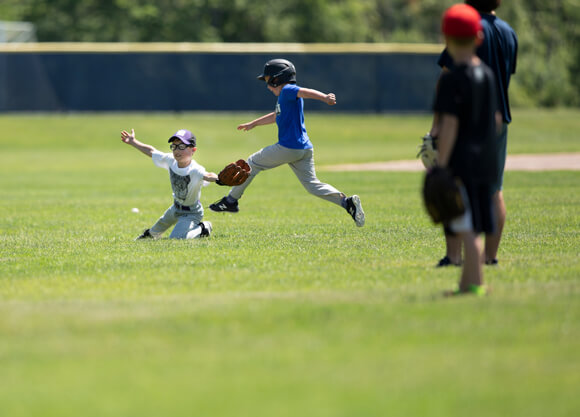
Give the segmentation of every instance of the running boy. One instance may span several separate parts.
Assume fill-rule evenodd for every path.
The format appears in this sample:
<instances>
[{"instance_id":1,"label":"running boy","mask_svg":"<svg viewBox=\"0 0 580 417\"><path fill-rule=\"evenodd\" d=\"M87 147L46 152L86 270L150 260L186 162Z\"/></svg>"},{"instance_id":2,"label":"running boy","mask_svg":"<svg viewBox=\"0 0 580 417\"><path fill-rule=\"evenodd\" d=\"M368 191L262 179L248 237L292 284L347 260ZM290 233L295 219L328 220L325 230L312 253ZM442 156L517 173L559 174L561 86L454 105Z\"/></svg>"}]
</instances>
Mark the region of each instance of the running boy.
<instances>
[{"instance_id":1,"label":"running boy","mask_svg":"<svg viewBox=\"0 0 580 417\"><path fill-rule=\"evenodd\" d=\"M250 122L239 125L236 129L247 132L257 126L278 123L278 142L260 150L249 157L248 162L252 169L249 177L244 184L232 188L227 196L209 206L211 210L219 212L239 212L238 201L257 174L263 171L285 164L290 166L306 190L312 194L345 208L352 217L359 228L365 224L365 216L360 199L357 195L349 197L330 185L320 182L316 176L313 155L313 146L306 132L303 109L305 98L318 100L330 105L336 105L336 99L334 93L326 94L316 90L296 86L296 71L294 66L291 62L284 59L273 59L266 63L262 74L257 78L266 82L268 90L278 97L275 111L261 117Z\"/></svg>"},{"instance_id":2,"label":"running boy","mask_svg":"<svg viewBox=\"0 0 580 417\"><path fill-rule=\"evenodd\" d=\"M152 158L154 164L169 171L169 176L173 192L174 202L151 228L145 230L136 240L140 239L157 238L174 224L175 226L169 237L175 239L190 239L210 236L212 229L212 224L208 221L202 221L204 212L200 201L201 189L204 180L210 182L215 182L218 177L215 173L206 172L204 168L192 159L193 155L197 149L195 136L189 131L184 129L178 131L168 139L172 153L164 153L157 150L152 146L140 142L136 138L134 128L129 134L126 130L121 132L121 140L125 143L132 146L146 155Z\"/></svg>"},{"instance_id":3,"label":"running boy","mask_svg":"<svg viewBox=\"0 0 580 417\"><path fill-rule=\"evenodd\" d=\"M497 148L498 144L496 125L502 122L498 109L495 81L493 73L475 54L475 50L482 40L483 36L479 13L471 6L464 4L456 4L448 9L443 16L442 28L448 51L454 62L454 68L442 74L440 80L434 103L434 111L439 114L438 166L449 168L453 176L460 178L465 188L464 196L466 211L463 215L450 221L447 226L463 240L465 254L465 259L458 289L450 294L475 293L479 295L485 294L483 283L483 251L480 233L493 233L494 223L492 208L492 197L494 176L497 170Z\"/></svg>"}]
</instances>

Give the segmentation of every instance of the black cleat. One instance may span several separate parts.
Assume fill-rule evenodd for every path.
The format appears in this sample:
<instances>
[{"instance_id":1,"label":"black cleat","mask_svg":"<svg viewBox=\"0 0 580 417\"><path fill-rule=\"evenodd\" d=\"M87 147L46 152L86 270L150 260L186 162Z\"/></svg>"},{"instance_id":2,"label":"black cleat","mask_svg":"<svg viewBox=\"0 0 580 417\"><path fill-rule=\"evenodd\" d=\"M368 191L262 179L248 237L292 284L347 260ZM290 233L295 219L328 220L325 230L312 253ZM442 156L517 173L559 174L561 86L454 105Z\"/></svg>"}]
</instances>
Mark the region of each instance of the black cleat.
<instances>
[{"instance_id":1,"label":"black cleat","mask_svg":"<svg viewBox=\"0 0 580 417\"><path fill-rule=\"evenodd\" d=\"M361 203L360 198L356 195L347 198L346 203L346 208L347 212L351 215L356 224L356 226L360 227L364 226L365 222L365 215Z\"/></svg>"},{"instance_id":2,"label":"black cleat","mask_svg":"<svg viewBox=\"0 0 580 417\"><path fill-rule=\"evenodd\" d=\"M210 205L209 207L212 211L219 212L230 212L235 213L239 211L238 204L238 202L230 203L227 202L227 197L223 197L222 199Z\"/></svg>"},{"instance_id":3,"label":"black cleat","mask_svg":"<svg viewBox=\"0 0 580 417\"><path fill-rule=\"evenodd\" d=\"M441 267L454 266L461 266L461 262L459 263L453 263L449 257L448 256L444 256L438 263L436 266L437 268Z\"/></svg>"},{"instance_id":4,"label":"black cleat","mask_svg":"<svg viewBox=\"0 0 580 417\"><path fill-rule=\"evenodd\" d=\"M200 238L208 237L211 235L212 229L212 223L208 221L204 221L199 224L201 226L202 230L200 234Z\"/></svg>"},{"instance_id":5,"label":"black cleat","mask_svg":"<svg viewBox=\"0 0 580 417\"><path fill-rule=\"evenodd\" d=\"M150 229L146 229L142 234L138 236L135 240L147 239L151 239L155 238L150 234Z\"/></svg>"}]
</instances>

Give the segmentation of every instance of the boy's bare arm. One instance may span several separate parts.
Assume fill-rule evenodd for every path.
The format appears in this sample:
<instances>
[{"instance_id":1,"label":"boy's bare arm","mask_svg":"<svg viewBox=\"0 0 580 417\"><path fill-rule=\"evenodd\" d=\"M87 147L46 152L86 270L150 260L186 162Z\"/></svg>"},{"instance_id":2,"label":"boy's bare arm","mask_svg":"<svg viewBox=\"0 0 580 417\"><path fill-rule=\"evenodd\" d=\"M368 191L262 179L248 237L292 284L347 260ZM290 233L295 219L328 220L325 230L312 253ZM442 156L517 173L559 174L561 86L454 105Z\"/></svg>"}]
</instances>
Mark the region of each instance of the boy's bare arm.
<instances>
[{"instance_id":1,"label":"boy's bare arm","mask_svg":"<svg viewBox=\"0 0 580 417\"><path fill-rule=\"evenodd\" d=\"M204 180L210 182L216 182L218 178L218 176L216 173L210 172L206 172L204 176L203 177Z\"/></svg>"},{"instance_id":2,"label":"boy's bare arm","mask_svg":"<svg viewBox=\"0 0 580 417\"><path fill-rule=\"evenodd\" d=\"M142 143L136 139L134 129L131 129L131 134L124 130L121 133L121 140L125 143L132 146L146 155L152 158L152 154L155 150L155 148L147 144Z\"/></svg>"},{"instance_id":3,"label":"boy's bare arm","mask_svg":"<svg viewBox=\"0 0 580 417\"><path fill-rule=\"evenodd\" d=\"M445 113L440 115L441 120L438 138L438 157L437 161L439 166L446 167L449 161L457 136L459 122L457 116Z\"/></svg>"},{"instance_id":4,"label":"boy's bare arm","mask_svg":"<svg viewBox=\"0 0 580 417\"><path fill-rule=\"evenodd\" d=\"M334 93L325 94L317 90L306 88L300 88L297 94L299 98L311 99L315 99L324 102L329 105L336 105L336 98Z\"/></svg>"},{"instance_id":5,"label":"boy's bare arm","mask_svg":"<svg viewBox=\"0 0 580 417\"><path fill-rule=\"evenodd\" d=\"M257 126L270 124L275 123L276 119L276 115L274 111L250 122L244 123L245 124L241 124L236 128L239 130L248 131L252 129Z\"/></svg>"}]
</instances>

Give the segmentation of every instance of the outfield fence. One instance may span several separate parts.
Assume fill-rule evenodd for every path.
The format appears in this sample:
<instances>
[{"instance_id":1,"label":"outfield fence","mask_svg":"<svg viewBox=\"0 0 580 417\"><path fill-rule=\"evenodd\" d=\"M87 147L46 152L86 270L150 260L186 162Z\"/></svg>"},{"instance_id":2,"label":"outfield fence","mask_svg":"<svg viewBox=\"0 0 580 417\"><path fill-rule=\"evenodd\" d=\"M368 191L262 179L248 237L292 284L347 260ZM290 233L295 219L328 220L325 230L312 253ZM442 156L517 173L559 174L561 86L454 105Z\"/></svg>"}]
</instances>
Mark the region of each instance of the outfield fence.
<instances>
[{"instance_id":1,"label":"outfield fence","mask_svg":"<svg viewBox=\"0 0 580 417\"><path fill-rule=\"evenodd\" d=\"M338 106L332 110L364 112L424 112L430 109L435 85L440 71L435 63L443 45L430 44L273 44L188 43L15 43L0 45L0 112L27 111L69 112L76 111L261 111L273 109L273 96L256 78L267 60L281 57L294 61L299 85L337 94ZM329 110L324 104L309 100L308 110Z\"/></svg>"}]
</instances>

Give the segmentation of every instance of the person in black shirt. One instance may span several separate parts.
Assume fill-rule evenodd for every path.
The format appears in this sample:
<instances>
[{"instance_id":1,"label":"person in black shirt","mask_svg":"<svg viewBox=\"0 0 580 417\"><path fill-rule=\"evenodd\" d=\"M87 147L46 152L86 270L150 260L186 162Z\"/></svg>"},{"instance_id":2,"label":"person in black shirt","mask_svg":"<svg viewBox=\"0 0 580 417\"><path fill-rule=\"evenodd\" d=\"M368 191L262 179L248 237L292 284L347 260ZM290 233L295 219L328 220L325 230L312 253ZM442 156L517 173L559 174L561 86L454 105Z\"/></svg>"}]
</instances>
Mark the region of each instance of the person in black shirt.
<instances>
[{"instance_id":1,"label":"person in black shirt","mask_svg":"<svg viewBox=\"0 0 580 417\"><path fill-rule=\"evenodd\" d=\"M447 49L453 59L454 67L441 75L436 94L433 109L438 115L438 155L437 164L441 167L447 167L455 177L459 178L463 184L462 191L466 210L464 214L450 221L446 227L462 239L465 253L463 268L458 289L447 294L455 294L474 293L482 296L487 291L483 283L483 244L479 233L493 233L495 224L492 207L493 184L497 170L498 134L497 127L501 122L493 72L476 56L475 51L483 38L482 28L479 13L471 6L464 4L457 4L447 9L443 17L442 30L445 37Z\"/></svg>"},{"instance_id":2,"label":"person in black shirt","mask_svg":"<svg viewBox=\"0 0 580 417\"><path fill-rule=\"evenodd\" d=\"M499 110L503 117L498 139L500 143L496 157L498 161L496 168L496 177L493 184L494 192L492 200L497 223L495 234L486 234L485 243L485 263L489 265L497 265L497 258L498 250L506 217L506 209L503 194L503 181L507 150L507 140L508 126L512 119L508 93L511 77L516 71L518 47L518 39L515 32L508 23L496 16L495 11L501 4L502 0L465 0L465 3L473 7L479 12L484 36L483 42L479 45L476 51L477 56L492 69L495 76ZM436 266L461 265L461 242L446 230L446 253ZM453 60L446 48L439 57L438 65L445 71L454 67ZM438 133L435 128L437 115L436 116L429 136L436 137Z\"/></svg>"}]
</instances>

